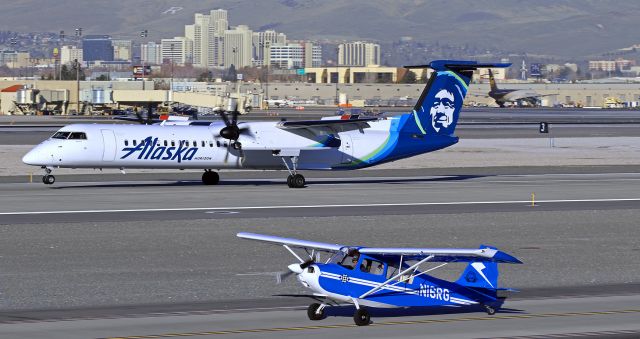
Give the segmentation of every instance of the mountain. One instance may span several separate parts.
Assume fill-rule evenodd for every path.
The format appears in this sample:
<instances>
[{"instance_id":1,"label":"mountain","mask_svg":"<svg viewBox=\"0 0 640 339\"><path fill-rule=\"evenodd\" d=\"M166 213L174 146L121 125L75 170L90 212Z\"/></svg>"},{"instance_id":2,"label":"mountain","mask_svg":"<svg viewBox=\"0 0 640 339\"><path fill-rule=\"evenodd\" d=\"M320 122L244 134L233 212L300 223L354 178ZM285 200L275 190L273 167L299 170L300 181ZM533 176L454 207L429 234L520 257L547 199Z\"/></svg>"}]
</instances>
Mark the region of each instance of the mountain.
<instances>
[{"instance_id":1,"label":"mountain","mask_svg":"<svg viewBox=\"0 0 640 339\"><path fill-rule=\"evenodd\" d=\"M640 6L636 0L361 0L114 0L107 1L89 0L60 0L52 1L30 0L15 0L3 4L0 14L0 30L31 32L64 30L71 36L76 27L82 27L85 34L109 34L119 38L137 38L140 30L148 29L150 39L158 40L162 38L184 35L184 25L192 23L194 12L206 13L211 9L222 8L228 10L231 25L246 24L255 30L269 28L286 33L291 39L326 39L349 40L358 39L388 42L397 40L401 37L411 37L416 41L457 45L470 44L509 51L565 57L578 57L597 54L637 44L640 39L634 32L640 31Z\"/></svg>"}]
</instances>

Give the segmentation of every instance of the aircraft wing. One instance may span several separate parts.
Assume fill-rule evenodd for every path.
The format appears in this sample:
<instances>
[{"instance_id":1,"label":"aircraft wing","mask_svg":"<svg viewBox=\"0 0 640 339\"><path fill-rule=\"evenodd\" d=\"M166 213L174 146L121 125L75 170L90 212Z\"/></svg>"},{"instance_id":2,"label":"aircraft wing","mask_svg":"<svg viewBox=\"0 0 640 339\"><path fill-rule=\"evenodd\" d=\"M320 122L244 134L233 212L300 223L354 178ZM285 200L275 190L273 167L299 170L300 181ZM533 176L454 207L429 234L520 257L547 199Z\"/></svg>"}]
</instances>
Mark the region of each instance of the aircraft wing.
<instances>
[{"instance_id":1,"label":"aircraft wing","mask_svg":"<svg viewBox=\"0 0 640 339\"><path fill-rule=\"evenodd\" d=\"M322 134L333 134L347 131L364 129L370 127L369 122L378 120L381 118L361 118L357 119L333 119L317 120L295 121L283 121L278 123L277 127L281 129L296 132L303 130L308 131L315 135Z\"/></svg>"},{"instance_id":2,"label":"aircraft wing","mask_svg":"<svg viewBox=\"0 0 640 339\"><path fill-rule=\"evenodd\" d=\"M434 257L430 262L468 262L485 261L501 263L512 263L516 264L523 263L516 258L504 252L488 247L476 249L435 248L360 248L360 253L376 256L403 256L407 259L421 259L433 255Z\"/></svg>"},{"instance_id":3,"label":"aircraft wing","mask_svg":"<svg viewBox=\"0 0 640 339\"><path fill-rule=\"evenodd\" d=\"M266 235L251 233L243 232L239 232L237 236L244 239L254 240L276 244L286 245L290 247L303 248L309 248L335 252L340 251L341 248L346 247L343 245L310 241L297 239Z\"/></svg>"}]
</instances>

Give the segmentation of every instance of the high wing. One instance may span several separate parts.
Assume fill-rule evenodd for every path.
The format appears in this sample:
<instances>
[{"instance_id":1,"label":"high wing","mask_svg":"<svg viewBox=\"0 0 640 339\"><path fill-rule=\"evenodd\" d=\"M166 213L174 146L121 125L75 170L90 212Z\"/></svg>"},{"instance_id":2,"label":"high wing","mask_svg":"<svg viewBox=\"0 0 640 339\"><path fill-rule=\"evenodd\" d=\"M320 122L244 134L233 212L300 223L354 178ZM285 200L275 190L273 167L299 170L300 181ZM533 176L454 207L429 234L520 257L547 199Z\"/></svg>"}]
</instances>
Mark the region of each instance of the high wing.
<instances>
[{"instance_id":1,"label":"high wing","mask_svg":"<svg viewBox=\"0 0 640 339\"><path fill-rule=\"evenodd\" d=\"M308 132L314 135L319 135L334 134L354 130L361 130L365 128L369 128L370 126L368 122L379 120L381 118L359 118L357 119L328 119L318 120L296 121L282 121L277 124L278 128L296 133L303 132Z\"/></svg>"},{"instance_id":2,"label":"high wing","mask_svg":"<svg viewBox=\"0 0 640 339\"><path fill-rule=\"evenodd\" d=\"M290 247L301 248L308 249L308 248L327 251L331 251L336 252L341 250L345 246L343 245L310 241L297 239L266 235L251 233L243 232L239 232L237 236L244 239L254 240L276 244L286 245Z\"/></svg>"},{"instance_id":3,"label":"high wing","mask_svg":"<svg viewBox=\"0 0 640 339\"><path fill-rule=\"evenodd\" d=\"M363 248L359 249L360 253L376 256L403 256L405 260L417 260L431 256L430 262L474 262L481 261L501 263L506 263L521 264L522 262L516 258L504 252L488 247L484 247L477 249L436 248Z\"/></svg>"}]
</instances>

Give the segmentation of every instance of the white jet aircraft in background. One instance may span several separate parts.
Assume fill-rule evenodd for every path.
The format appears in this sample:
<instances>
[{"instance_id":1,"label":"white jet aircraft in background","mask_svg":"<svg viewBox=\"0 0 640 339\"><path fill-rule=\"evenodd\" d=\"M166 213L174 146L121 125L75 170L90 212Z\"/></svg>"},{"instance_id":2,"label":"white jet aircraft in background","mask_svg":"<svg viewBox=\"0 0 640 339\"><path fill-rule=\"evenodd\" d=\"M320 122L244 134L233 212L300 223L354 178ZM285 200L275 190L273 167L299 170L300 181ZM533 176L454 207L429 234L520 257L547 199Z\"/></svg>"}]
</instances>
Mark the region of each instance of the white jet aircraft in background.
<instances>
[{"instance_id":1,"label":"white jet aircraft in background","mask_svg":"<svg viewBox=\"0 0 640 339\"><path fill-rule=\"evenodd\" d=\"M46 184L53 184L56 178L50 173L56 168L87 168L204 169L202 180L204 184L210 185L219 183L219 175L213 169L259 169L288 170L287 185L292 188L305 187L305 179L299 170L348 170L368 167L441 149L457 143L458 139L454 134L460 111L474 70L483 67L506 67L510 64L481 64L471 61L437 60L428 65L412 66L408 68L431 68L435 70L412 112L392 117L344 119L333 117L310 121L237 122L237 109L231 107L229 112L221 114L222 121L216 122L189 121L167 122L151 125L75 124L66 126L28 152L22 159L24 163L42 167L46 173L41 180Z\"/></svg>"}]
</instances>

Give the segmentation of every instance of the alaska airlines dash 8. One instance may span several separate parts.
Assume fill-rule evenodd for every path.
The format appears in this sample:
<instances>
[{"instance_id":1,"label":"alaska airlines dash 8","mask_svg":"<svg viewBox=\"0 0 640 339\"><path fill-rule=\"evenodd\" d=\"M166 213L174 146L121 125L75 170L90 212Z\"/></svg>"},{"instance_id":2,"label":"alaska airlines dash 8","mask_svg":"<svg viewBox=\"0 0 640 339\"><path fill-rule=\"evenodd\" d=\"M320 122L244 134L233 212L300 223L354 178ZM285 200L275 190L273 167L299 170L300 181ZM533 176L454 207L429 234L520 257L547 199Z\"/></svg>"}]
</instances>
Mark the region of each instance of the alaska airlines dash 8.
<instances>
[{"instance_id":1,"label":"alaska airlines dash 8","mask_svg":"<svg viewBox=\"0 0 640 339\"><path fill-rule=\"evenodd\" d=\"M461 107L474 71L479 68L507 67L511 64L487 64L470 61L436 60L427 65L411 66L406 68L430 68L434 70L412 112L396 116L343 119L339 117L325 117L320 120L288 121L237 122L237 114L230 117L221 113L223 120L214 122L190 121L166 122L150 125L76 124L65 126L23 156L23 163L44 168L43 184L54 184L55 178L51 173L56 168L71 168L166 169L203 169L202 182L208 186L219 183L218 169L247 169L288 170L287 185L292 188L305 187L305 178L299 170L350 170L373 166L445 148L459 142L454 133Z\"/></svg>"}]
</instances>

